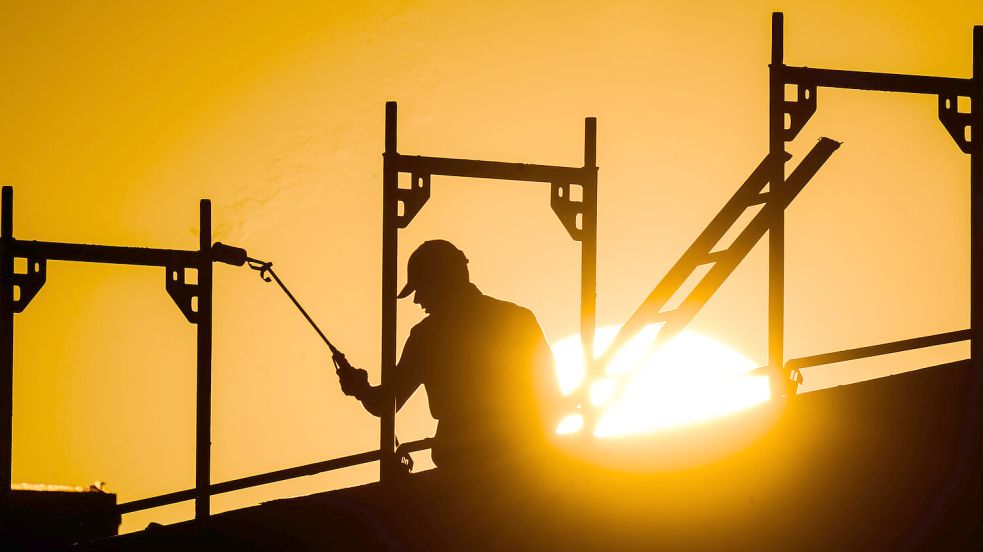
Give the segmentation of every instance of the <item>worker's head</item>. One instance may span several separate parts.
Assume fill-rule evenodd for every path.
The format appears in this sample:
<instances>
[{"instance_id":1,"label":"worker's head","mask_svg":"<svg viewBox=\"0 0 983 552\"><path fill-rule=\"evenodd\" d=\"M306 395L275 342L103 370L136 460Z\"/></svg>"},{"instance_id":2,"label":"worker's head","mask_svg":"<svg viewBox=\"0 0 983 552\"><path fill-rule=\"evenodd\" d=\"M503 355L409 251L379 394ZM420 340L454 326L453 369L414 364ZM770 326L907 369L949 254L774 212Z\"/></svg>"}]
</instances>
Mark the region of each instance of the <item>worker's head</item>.
<instances>
[{"instance_id":1,"label":"worker's head","mask_svg":"<svg viewBox=\"0 0 983 552\"><path fill-rule=\"evenodd\" d=\"M446 305L453 304L454 299L460 291L466 288L469 283L468 260L464 253L446 240L429 240L420 245L410 256L407 265L407 283L397 296L404 298L415 292L413 301L430 314L441 309Z\"/></svg>"}]
</instances>

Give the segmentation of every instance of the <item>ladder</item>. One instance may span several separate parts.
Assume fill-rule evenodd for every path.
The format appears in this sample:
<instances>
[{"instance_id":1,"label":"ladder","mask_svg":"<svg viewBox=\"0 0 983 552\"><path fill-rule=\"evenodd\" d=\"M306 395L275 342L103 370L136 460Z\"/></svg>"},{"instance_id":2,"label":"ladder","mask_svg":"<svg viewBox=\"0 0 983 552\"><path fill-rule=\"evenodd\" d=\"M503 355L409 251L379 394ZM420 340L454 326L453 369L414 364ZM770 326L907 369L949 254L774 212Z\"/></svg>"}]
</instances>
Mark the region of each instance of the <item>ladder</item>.
<instances>
[{"instance_id":1,"label":"ladder","mask_svg":"<svg viewBox=\"0 0 983 552\"><path fill-rule=\"evenodd\" d=\"M603 375L603 370L622 346L646 326L662 323L649 347L654 350L680 332L697 314L766 233L769 227L769 203L772 199L772 190L768 189L768 170L774 159L769 155L760 163L736 192L665 275L621 328L603 354L591 363L584 386L585 392L590 381ZM784 203L778 207L784 210L839 147L840 143L823 136L785 180L785 191L777 199ZM764 205L728 247L718 250L714 249L725 235L734 227L746 210L759 205ZM700 266L711 265L699 281L677 306L670 305L670 301ZM631 375L630 371L616 376L618 383L614 398L624 389L626 380ZM786 152L782 152L783 164L792 157Z\"/></svg>"}]
</instances>

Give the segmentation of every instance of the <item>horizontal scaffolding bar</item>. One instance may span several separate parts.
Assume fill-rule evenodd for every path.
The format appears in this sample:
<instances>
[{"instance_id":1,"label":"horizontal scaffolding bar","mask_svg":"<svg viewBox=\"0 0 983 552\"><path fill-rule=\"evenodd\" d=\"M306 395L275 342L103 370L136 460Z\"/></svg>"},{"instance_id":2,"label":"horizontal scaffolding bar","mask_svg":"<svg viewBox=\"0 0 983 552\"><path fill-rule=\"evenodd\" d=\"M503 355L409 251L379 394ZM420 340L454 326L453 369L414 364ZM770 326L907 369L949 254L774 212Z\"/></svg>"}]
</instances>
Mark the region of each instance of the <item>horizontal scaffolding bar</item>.
<instances>
[{"instance_id":1,"label":"horizontal scaffolding bar","mask_svg":"<svg viewBox=\"0 0 983 552\"><path fill-rule=\"evenodd\" d=\"M370 451L362 453L314 463L241 478L211 485L209 489L209 495L220 494L305 476L315 475L324 472L371 462L379 460L381 456L380 451ZM132 501L117 505L114 509L119 515L195 499L196 495L196 489L187 489L153 497Z\"/></svg>"},{"instance_id":2,"label":"horizontal scaffolding bar","mask_svg":"<svg viewBox=\"0 0 983 552\"><path fill-rule=\"evenodd\" d=\"M971 329L962 330L886 343L792 359L785 364L788 369L800 369L882 355L952 343L969 340L971 336Z\"/></svg>"},{"instance_id":3,"label":"horizontal scaffolding bar","mask_svg":"<svg viewBox=\"0 0 983 552\"><path fill-rule=\"evenodd\" d=\"M200 253L196 251L82 244L35 241L14 240L9 244L14 256L23 257L36 255L48 260L151 266L174 267L193 267L199 265Z\"/></svg>"},{"instance_id":4,"label":"horizontal scaffolding bar","mask_svg":"<svg viewBox=\"0 0 983 552\"><path fill-rule=\"evenodd\" d=\"M569 167L461 159L397 155L394 163L398 172L461 177L521 181L560 183L585 183L597 172L597 167Z\"/></svg>"},{"instance_id":5,"label":"horizontal scaffolding bar","mask_svg":"<svg viewBox=\"0 0 983 552\"><path fill-rule=\"evenodd\" d=\"M913 75L825 69L789 66L783 66L781 74L785 84L814 85L822 87L894 92L900 92L939 95L943 94L969 96L973 94L973 80L961 78Z\"/></svg>"}]
</instances>

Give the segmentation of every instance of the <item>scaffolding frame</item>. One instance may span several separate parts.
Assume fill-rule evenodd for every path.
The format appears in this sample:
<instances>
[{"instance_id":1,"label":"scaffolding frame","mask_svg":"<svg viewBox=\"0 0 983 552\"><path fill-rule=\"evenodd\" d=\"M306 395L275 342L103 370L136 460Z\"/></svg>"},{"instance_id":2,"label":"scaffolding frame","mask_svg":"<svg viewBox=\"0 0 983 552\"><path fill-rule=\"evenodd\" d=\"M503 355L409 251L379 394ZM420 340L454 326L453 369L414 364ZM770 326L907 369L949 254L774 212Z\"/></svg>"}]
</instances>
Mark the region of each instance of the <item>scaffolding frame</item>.
<instances>
[{"instance_id":1,"label":"scaffolding frame","mask_svg":"<svg viewBox=\"0 0 983 552\"><path fill-rule=\"evenodd\" d=\"M4 185L0 199L0 379L0 447L1 502L6 502L11 493L12 443L14 315L23 311L46 283L47 261L62 261L164 267L166 290L188 321L197 326L196 442L195 487L120 504L113 509L115 513L124 514L194 499L196 520L204 520L210 516L210 496L380 460L380 481L388 483L406 471L399 458L404 454L429 448L430 438L406 443L395 451L395 400L387 385L395 368L397 249L398 230L406 227L429 199L431 175L548 183L551 187L550 206L573 240L582 242L580 327L589 348L595 328L597 179L596 152L596 118L585 119L584 167L573 167L402 155L396 149L396 102L387 102L383 186L383 200L382 386L392 408L380 418L380 449L212 484L210 479L212 323L213 262L221 262L212 252L211 202L201 199L199 250L165 249L19 240L13 237L13 188ZM411 188L399 188L399 173L409 173L412 178ZM581 200L572 199L571 187L581 186ZM189 282L185 270L197 270L197 282ZM15 270L15 258L24 260L24 272Z\"/></svg>"},{"instance_id":2,"label":"scaffolding frame","mask_svg":"<svg viewBox=\"0 0 983 552\"><path fill-rule=\"evenodd\" d=\"M196 519L209 516L211 415L213 290L211 203L209 199L201 199L199 207L200 226L198 250L147 248L72 243L18 240L13 235L13 188L5 185L0 194L0 379L0 484L0 496L7 500L11 494L12 457L14 314L22 313L45 284L47 261L60 261L158 267L165 268L165 289L190 324L196 325L196 403L195 486L186 499L194 498ZM15 266L15 259L24 259L24 271L20 273ZM196 282L190 282L187 273L190 268L197 272Z\"/></svg>"},{"instance_id":3,"label":"scaffolding frame","mask_svg":"<svg viewBox=\"0 0 983 552\"><path fill-rule=\"evenodd\" d=\"M983 129L983 26L975 25L973 32L972 78L962 78L841 70L785 65L784 60L784 14L776 11L772 14L771 57L769 68L769 179L773 193L765 208L769 212L768 285L768 367L773 397L794 396L801 379L798 369L937 345L970 340L970 358L976 375L983 373L983 292L979 285L983 274L983 188L983 142L973 128ZM819 88L831 88L934 95L938 97L938 118L961 151L970 156L970 330L951 332L785 361L784 340L784 289L785 217L782 205L788 190L783 186L775 186L785 180L785 163L779 156L783 152L785 143L793 141L816 111ZM970 99L970 112L959 112L959 97ZM786 85L795 85L795 99L788 100L785 96Z\"/></svg>"},{"instance_id":4,"label":"scaffolding frame","mask_svg":"<svg viewBox=\"0 0 983 552\"><path fill-rule=\"evenodd\" d=\"M582 167L525 164L475 160L404 155L399 153L397 147L397 103L391 100L386 105L384 166L383 171L383 246L381 299L382 309L381 366L385 409L380 418L380 481L389 482L404 470L395 449L395 425L396 403L391 386L396 365L398 231L408 226L430 197L430 180L432 176L442 176L547 183L551 186L550 206L572 239L581 243L580 331L587 360L593 359L593 345L596 322L597 187L596 140L596 118L585 118L584 159ZM424 442L406 443L400 451L419 450L428 446ZM410 188L400 188L399 173L408 173L411 178ZM571 191L572 186L581 186L580 200L574 200Z\"/></svg>"},{"instance_id":5,"label":"scaffolding frame","mask_svg":"<svg viewBox=\"0 0 983 552\"><path fill-rule=\"evenodd\" d=\"M784 65L783 13L772 14L772 45L769 75L769 153L624 324L603 355L594 364L595 372L600 371L622 345L647 324L664 323L656 335L654 347L672 338L692 320L761 237L768 234L768 364L752 372L769 376L772 398L787 399L795 395L802 380L800 369L969 340L971 341L971 358L979 373L983 367L983 294L980 289L983 227L983 148L970 138L983 113L983 83L983 26L973 27L973 79L835 70ZM784 356L784 294L785 210L840 144L823 136L794 171L786 175L785 165L791 157L785 150L785 143L793 141L817 109L817 90L822 87L938 95L938 117L961 151L971 156L971 328L787 360ZM763 207L728 248L713 250L719 240L738 222L738 217L747 209L763 203ZM677 308L666 307L670 300L699 266L713 265ZM959 97L970 98L970 113L959 112ZM796 99L785 99L785 86L796 85Z\"/></svg>"}]
</instances>

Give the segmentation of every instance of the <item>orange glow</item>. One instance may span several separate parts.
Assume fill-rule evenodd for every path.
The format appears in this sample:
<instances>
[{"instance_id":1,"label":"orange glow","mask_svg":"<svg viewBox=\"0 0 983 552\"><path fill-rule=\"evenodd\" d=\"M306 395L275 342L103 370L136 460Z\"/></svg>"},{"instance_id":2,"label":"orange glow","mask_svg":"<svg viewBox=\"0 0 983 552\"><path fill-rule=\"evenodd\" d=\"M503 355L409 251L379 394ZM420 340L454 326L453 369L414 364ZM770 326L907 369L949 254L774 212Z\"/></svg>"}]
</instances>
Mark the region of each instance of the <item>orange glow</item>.
<instances>
[{"instance_id":1,"label":"orange glow","mask_svg":"<svg viewBox=\"0 0 983 552\"><path fill-rule=\"evenodd\" d=\"M603 438L645 434L664 429L683 426L716 418L744 410L767 401L771 395L767 377L747 375L757 365L728 346L698 333L682 332L659 349L649 350L659 328L655 325L649 325L627 343L604 370L606 375L591 381L588 393L592 407L602 407L602 413L593 431L594 436ZM570 395L584 384L585 371L579 335L562 339L553 346L559 384L563 394ZM598 329L595 339L595 356L602 354L617 332L617 326ZM557 429L558 434L575 433L583 427L583 418L576 413L563 419Z\"/></svg>"},{"instance_id":2,"label":"orange glow","mask_svg":"<svg viewBox=\"0 0 983 552\"><path fill-rule=\"evenodd\" d=\"M565 435L577 433L582 430L584 423L584 417L580 414L571 414L564 417L559 423L556 429L556 433L560 435Z\"/></svg>"},{"instance_id":3,"label":"orange glow","mask_svg":"<svg viewBox=\"0 0 983 552\"><path fill-rule=\"evenodd\" d=\"M379 384L381 183L385 101L399 101L401 153L580 166L584 117L597 116L599 180L598 320L623 321L766 153L771 2L614 2L564 5L507 1L482 6L463 2L235 2L5 2L0 25L0 111L0 183L15 186L14 235L19 239L196 249L199 198L213 199L215 240L240 246L271 262L331 339ZM936 97L823 90L816 114L789 149L796 163L821 134L845 144L787 211L786 353L789 358L967 327L969 287L969 163L939 123ZM122 503L194 486L195 333L164 291L162 270L52 261L44 288L15 323L13 480L75 485L101 479ZM216 266L213 360L212 481L217 482L379 448L379 421L339 391L329 354L287 301L248 270ZM572 241L549 207L548 185L434 178L432 198L400 237L400 271L410 251L425 239L447 238L467 252L474 281L485 293L530 308L551 340L577 331L580 245ZM786 64L968 78L972 67L972 26L983 23L983 3L878 2L788 0L779 4L786 14ZM690 328L723 339L756 360L767 358L766 244L762 241ZM669 410L676 399L653 365L632 375L622 396L606 382L583 382L583 362L562 361L557 376L566 395L586 385L607 416L600 427L650 431L697 416L688 401L638 427L628 423L642 406ZM214 512L377 480L378 465L368 465L215 496ZM963 344L908 353L903 363L878 359L807 372L805 386L812 390L965 357ZM435 426L422 391L398 414L397 432L401 442L431 436ZM123 532L190 518L194 505L188 502L124 516ZM604 377L619 381L644 355L648 328L611 363ZM743 383L706 385L685 378L677 384L708 401L728 402ZM423 314L411 302L400 303L399 344ZM628 440L602 439L591 443L625 447ZM582 433L575 414L563 428Z\"/></svg>"}]
</instances>

